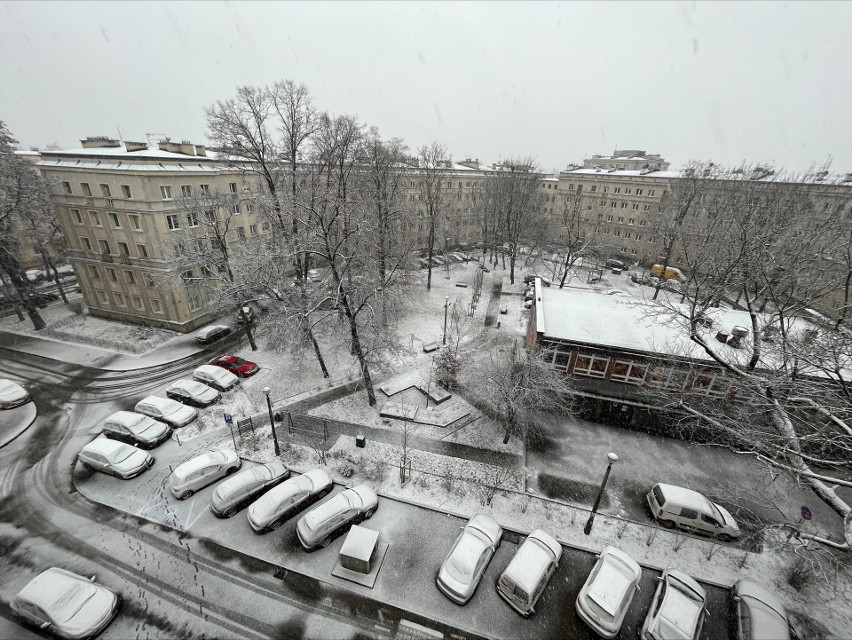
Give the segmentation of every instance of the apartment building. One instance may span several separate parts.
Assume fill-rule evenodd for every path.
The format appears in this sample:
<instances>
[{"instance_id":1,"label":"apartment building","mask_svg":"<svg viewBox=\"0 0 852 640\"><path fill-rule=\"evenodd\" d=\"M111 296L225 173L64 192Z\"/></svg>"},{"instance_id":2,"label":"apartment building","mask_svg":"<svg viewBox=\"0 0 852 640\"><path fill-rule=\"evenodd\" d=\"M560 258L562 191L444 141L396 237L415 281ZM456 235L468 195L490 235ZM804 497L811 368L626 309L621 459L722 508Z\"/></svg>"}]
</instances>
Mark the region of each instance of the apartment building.
<instances>
[{"instance_id":1,"label":"apartment building","mask_svg":"<svg viewBox=\"0 0 852 640\"><path fill-rule=\"evenodd\" d=\"M150 326L157 326L183 332L195 329L210 319L210 291L193 280L208 265L187 266L182 254L187 243L191 243L202 227L196 205L209 200L211 206L203 211L207 217L230 216L228 242L237 243L269 231L267 226L251 209L251 194L257 191L240 170L224 164L201 145L166 141L157 143L121 141L106 137L82 139L82 149L42 152L37 165L47 181L55 207L55 212L68 246L68 260L74 268L87 306L92 315Z\"/></svg>"}]
</instances>

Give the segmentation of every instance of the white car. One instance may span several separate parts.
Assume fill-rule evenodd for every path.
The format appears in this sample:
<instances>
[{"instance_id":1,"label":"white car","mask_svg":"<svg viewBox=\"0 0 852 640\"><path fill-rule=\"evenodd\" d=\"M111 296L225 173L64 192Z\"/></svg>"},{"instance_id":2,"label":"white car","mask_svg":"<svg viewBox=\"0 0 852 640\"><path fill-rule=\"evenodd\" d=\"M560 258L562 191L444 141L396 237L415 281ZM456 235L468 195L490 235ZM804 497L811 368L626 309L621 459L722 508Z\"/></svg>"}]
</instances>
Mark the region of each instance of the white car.
<instances>
[{"instance_id":1,"label":"white car","mask_svg":"<svg viewBox=\"0 0 852 640\"><path fill-rule=\"evenodd\" d=\"M612 546L607 546L602 552L579 593L575 604L578 616L601 637L609 639L615 638L619 632L625 616L640 583L642 571L638 564L626 553Z\"/></svg>"},{"instance_id":2,"label":"white car","mask_svg":"<svg viewBox=\"0 0 852 640\"><path fill-rule=\"evenodd\" d=\"M198 415L197 411L174 400L151 395L136 403L135 412L143 414L170 425L174 428L182 427L193 421Z\"/></svg>"},{"instance_id":3,"label":"white car","mask_svg":"<svg viewBox=\"0 0 852 640\"><path fill-rule=\"evenodd\" d=\"M192 378L221 392L228 391L239 383L239 377L220 367L208 364L200 366L194 370Z\"/></svg>"},{"instance_id":4,"label":"white car","mask_svg":"<svg viewBox=\"0 0 852 640\"><path fill-rule=\"evenodd\" d=\"M0 409L11 409L29 402L33 399L24 388L11 380L5 379L0 379Z\"/></svg>"},{"instance_id":5,"label":"white car","mask_svg":"<svg viewBox=\"0 0 852 640\"><path fill-rule=\"evenodd\" d=\"M209 344L218 340L232 333L232 329L226 325L211 325L198 331L196 335L196 341L202 344Z\"/></svg>"},{"instance_id":6,"label":"white car","mask_svg":"<svg viewBox=\"0 0 852 640\"><path fill-rule=\"evenodd\" d=\"M218 517L230 518L260 495L265 491L279 484L288 478L290 473L286 465L278 459L269 463L259 464L244 470L218 485L213 493L211 503L211 511Z\"/></svg>"},{"instance_id":7,"label":"white car","mask_svg":"<svg viewBox=\"0 0 852 640\"><path fill-rule=\"evenodd\" d=\"M54 566L33 578L11 601L10 608L29 623L39 629L63 638L89 638L98 635L114 618L119 608L120 598L116 593L94 582L95 576L87 578Z\"/></svg>"},{"instance_id":8,"label":"white car","mask_svg":"<svg viewBox=\"0 0 852 640\"><path fill-rule=\"evenodd\" d=\"M158 446L168 438L171 432L169 426L150 417L137 413L126 411L119 411L109 416L105 421L103 427L103 436L110 438L145 449L151 449Z\"/></svg>"},{"instance_id":9,"label":"white car","mask_svg":"<svg viewBox=\"0 0 852 640\"><path fill-rule=\"evenodd\" d=\"M83 448L78 455L78 460L85 469L97 471L124 479L129 479L139 475L154 465L154 458L146 452L125 443L103 437L98 437Z\"/></svg>"},{"instance_id":10,"label":"white car","mask_svg":"<svg viewBox=\"0 0 852 640\"><path fill-rule=\"evenodd\" d=\"M292 477L276 487L268 491L249 506L247 517L250 525L255 532L262 533L278 529L284 521L327 495L333 489L333 483L327 472L318 468L309 471L299 476Z\"/></svg>"},{"instance_id":11,"label":"white car","mask_svg":"<svg viewBox=\"0 0 852 640\"><path fill-rule=\"evenodd\" d=\"M664 638L668 640L698 640L706 613L706 591L693 579L685 573L668 567L658 579L658 586L640 634L641 640L659 640Z\"/></svg>"},{"instance_id":12,"label":"white car","mask_svg":"<svg viewBox=\"0 0 852 640\"><path fill-rule=\"evenodd\" d=\"M790 640L790 634L788 620L785 608L778 598L774 594L755 582L741 578L734 586L732 594L736 606L737 640Z\"/></svg>"},{"instance_id":13,"label":"white car","mask_svg":"<svg viewBox=\"0 0 852 640\"><path fill-rule=\"evenodd\" d=\"M218 401L221 397L218 391L196 380L186 379L180 379L172 384L166 391L167 396L184 404L196 407L205 407Z\"/></svg>"},{"instance_id":14,"label":"white car","mask_svg":"<svg viewBox=\"0 0 852 640\"><path fill-rule=\"evenodd\" d=\"M297 522L297 536L305 551L312 551L320 547L327 547L333 538L351 526L371 517L378 507L378 497L368 485L360 485L353 488L344 490L307 511Z\"/></svg>"},{"instance_id":15,"label":"white car","mask_svg":"<svg viewBox=\"0 0 852 640\"><path fill-rule=\"evenodd\" d=\"M439 570L436 580L438 588L449 598L458 604L466 604L472 597L489 563L500 543L503 531L499 524L488 516L480 514L473 517L463 529Z\"/></svg>"},{"instance_id":16,"label":"white car","mask_svg":"<svg viewBox=\"0 0 852 640\"><path fill-rule=\"evenodd\" d=\"M169 487L173 495L181 500L188 499L197 491L211 484L224 477L234 473L241 467L241 460L233 450L227 449L221 449L208 452L195 457L175 468L169 478Z\"/></svg>"}]
</instances>

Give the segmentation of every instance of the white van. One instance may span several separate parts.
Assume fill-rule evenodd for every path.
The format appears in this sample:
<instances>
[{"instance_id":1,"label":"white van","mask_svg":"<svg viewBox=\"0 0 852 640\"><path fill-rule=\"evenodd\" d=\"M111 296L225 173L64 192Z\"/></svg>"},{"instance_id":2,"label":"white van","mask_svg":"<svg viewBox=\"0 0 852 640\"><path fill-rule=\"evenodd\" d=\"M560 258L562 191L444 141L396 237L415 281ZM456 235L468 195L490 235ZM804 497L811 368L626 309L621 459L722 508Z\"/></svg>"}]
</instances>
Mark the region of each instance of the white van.
<instances>
[{"instance_id":1,"label":"white van","mask_svg":"<svg viewBox=\"0 0 852 640\"><path fill-rule=\"evenodd\" d=\"M515 555L498 580L496 588L501 597L522 616L527 617L534 613L534 606L546 587L559 562L562 552L562 547L553 537L538 528L533 531L519 547Z\"/></svg>"},{"instance_id":2,"label":"white van","mask_svg":"<svg viewBox=\"0 0 852 640\"><path fill-rule=\"evenodd\" d=\"M652 515L663 527L670 528L677 527L713 536L724 542L740 537L741 533L735 520L727 510L711 501L703 495L693 490L666 484L656 484L646 496Z\"/></svg>"}]
</instances>

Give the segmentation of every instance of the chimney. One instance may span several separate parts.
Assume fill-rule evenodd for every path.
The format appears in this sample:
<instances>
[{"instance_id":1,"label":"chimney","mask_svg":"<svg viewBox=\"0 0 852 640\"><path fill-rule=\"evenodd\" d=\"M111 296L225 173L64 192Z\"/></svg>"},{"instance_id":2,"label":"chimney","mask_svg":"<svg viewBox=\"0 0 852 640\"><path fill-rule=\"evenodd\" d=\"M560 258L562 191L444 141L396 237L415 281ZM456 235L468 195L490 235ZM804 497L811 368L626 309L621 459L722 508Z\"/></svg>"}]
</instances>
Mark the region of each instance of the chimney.
<instances>
[{"instance_id":1,"label":"chimney","mask_svg":"<svg viewBox=\"0 0 852 640\"><path fill-rule=\"evenodd\" d=\"M206 149L205 145L195 145L195 155L199 156L206 157Z\"/></svg>"},{"instance_id":2,"label":"chimney","mask_svg":"<svg viewBox=\"0 0 852 640\"><path fill-rule=\"evenodd\" d=\"M120 143L118 140L105 136L96 136L94 137L88 137L85 139L80 141L84 149L97 148L113 148L120 147Z\"/></svg>"},{"instance_id":3,"label":"chimney","mask_svg":"<svg viewBox=\"0 0 852 640\"><path fill-rule=\"evenodd\" d=\"M125 147L127 152L133 152L143 150L147 150L148 146L147 142L124 141Z\"/></svg>"},{"instance_id":4,"label":"chimney","mask_svg":"<svg viewBox=\"0 0 852 640\"><path fill-rule=\"evenodd\" d=\"M181 145L178 143L169 141L159 142L159 149L163 151L181 154Z\"/></svg>"},{"instance_id":5,"label":"chimney","mask_svg":"<svg viewBox=\"0 0 852 640\"><path fill-rule=\"evenodd\" d=\"M195 146L187 140L183 140L180 145L180 153L186 155L190 155L195 156Z\"/></svg>"}]
</instances>

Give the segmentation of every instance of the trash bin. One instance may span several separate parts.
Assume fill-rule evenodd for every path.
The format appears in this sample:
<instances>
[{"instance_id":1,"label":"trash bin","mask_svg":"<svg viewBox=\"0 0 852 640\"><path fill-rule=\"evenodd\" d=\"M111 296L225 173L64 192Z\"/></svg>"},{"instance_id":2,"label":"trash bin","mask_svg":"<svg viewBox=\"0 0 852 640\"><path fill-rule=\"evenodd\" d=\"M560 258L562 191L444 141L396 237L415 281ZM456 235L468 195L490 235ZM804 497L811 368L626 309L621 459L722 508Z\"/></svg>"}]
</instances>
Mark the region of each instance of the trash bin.
<instances>
[{"instance_id":1,"label":"trash bin","mask_svg":"<svg viewBox=\"0 0 852 640\"><path fill-rule=\"evenodd\" d=\"M355 441L356 447L361 448L365 448L366 440L365 436L360 434L356 436Z\"/></svg>"}]
</instances>

